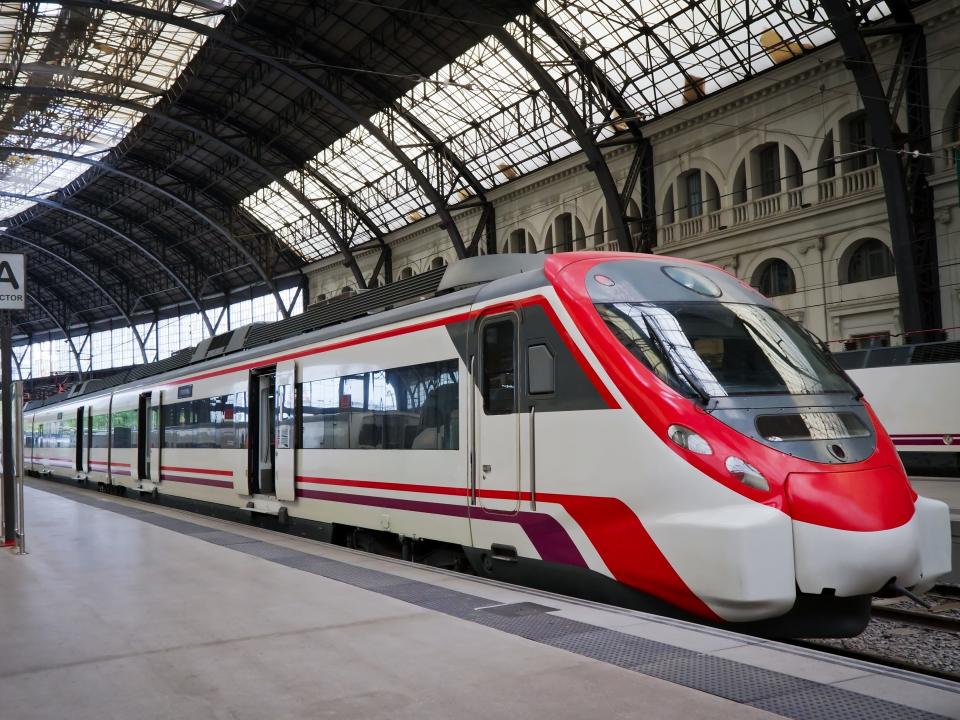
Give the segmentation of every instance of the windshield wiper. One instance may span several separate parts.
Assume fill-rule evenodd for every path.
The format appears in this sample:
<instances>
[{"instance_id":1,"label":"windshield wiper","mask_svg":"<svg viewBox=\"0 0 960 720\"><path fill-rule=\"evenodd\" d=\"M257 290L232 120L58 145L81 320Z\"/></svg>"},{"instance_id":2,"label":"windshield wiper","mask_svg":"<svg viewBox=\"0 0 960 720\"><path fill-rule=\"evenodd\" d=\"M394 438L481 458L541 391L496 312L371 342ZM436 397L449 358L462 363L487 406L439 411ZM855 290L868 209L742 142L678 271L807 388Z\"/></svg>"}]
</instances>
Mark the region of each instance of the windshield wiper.
<instances>
[{"instance_id":1,"label":"windshield wiper","mask_svg":"<svg viewBox=\"0 0 960 720\"><path fill-rule=\"evenodd\" d=\"M646 314L641 311L641 316L649 334L652 342L657 346L657 350L668 364L677 372L682 376L688 385L696 394L704 406L708 404L711 397L687 372L682 363L674 362L670 354L666 350L664 344L670 344L671 348L675 348L675 346L667 340L661 337L655 329Z\"/></svg>"},{"instance_id":2,"label":"windshield wiper","mask_svg":"<svg viewBox=\"0 0 960 720\"><path fill-rule=\"evenodd\" d=\"M845 380L853 391L854 399L859 400L864 397L862 390L858 386L840 365L835 356L831 351L828 344L807 328L799 323L795 324L818 345L825 356L828 362L837 374Z\"/></svg>"},{"instance_id":3,"label":"windshield wiper","mask_svg":"<svg viewBox=\"0 0 960 720\"><path fill-rule=\"evenodd\" d=\"M815 382L822 388L823 384L822 380L814 375L812 375L796 364L782 349L779 345L775 345L761 332L751 323L743 318L739 318L741 323L747 328L752 335L760 340L772 350L777 355L796 371L805 377Z\"/></svg>"}]
</instances>

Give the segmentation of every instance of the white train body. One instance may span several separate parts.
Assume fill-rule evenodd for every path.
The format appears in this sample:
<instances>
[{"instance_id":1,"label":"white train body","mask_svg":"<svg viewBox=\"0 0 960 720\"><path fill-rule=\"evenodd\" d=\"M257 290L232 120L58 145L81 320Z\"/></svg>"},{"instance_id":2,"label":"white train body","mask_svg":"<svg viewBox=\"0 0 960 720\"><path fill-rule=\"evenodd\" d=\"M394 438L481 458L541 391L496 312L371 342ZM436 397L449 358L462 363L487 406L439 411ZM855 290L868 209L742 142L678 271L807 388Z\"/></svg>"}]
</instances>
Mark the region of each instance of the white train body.
<instances>
[{"instance_id":1,"label":"white train body","mask_svg":"<svg viewBox=\"0 0 960 720\"><path fill-rule=\"evenodd\" d=\"M806 345L800 355L839 388L828 392L765 392L740 395L723 387L722 355L747 342L772 377L798 377L772 350L738 325L724 335L686 319L690 345L661 329L647 337L661 348L663 365L687 363L665 381L608 328L639 313L673 309L677 319L713 306L748 317L800 347L799 330L781 328L768 301L715 268L677 259L591 253L525 259L524 272L398 309L26 411L26 463L34 472L88 480L107 488L267 513L379 537L461 550L479 573L644 607L671 608L715 622L751 623L792 633L849 635L867 622L870 596L892 581L922 590L950 569L947 507L912 493L888 438L859 398ZM759 436L753 418L769 422L825 425L808 437ZM702 278L722 294L720 301L684 286L686 277ZM686 272L681 281L663 274L664 268ZM835 433L838 417L854 430Z\"/></svg>"},{"instance_id":2,"label":"white train body","mask_svg":"<svg viewBox=\"0 0 960 720\"><path fill-rule=\"evenodd\" d=\"M848 371L874 409L894 443L901 452L916 453L960 453L960 362L942 362L867 368Z\"/></svg>"}]
</instances>

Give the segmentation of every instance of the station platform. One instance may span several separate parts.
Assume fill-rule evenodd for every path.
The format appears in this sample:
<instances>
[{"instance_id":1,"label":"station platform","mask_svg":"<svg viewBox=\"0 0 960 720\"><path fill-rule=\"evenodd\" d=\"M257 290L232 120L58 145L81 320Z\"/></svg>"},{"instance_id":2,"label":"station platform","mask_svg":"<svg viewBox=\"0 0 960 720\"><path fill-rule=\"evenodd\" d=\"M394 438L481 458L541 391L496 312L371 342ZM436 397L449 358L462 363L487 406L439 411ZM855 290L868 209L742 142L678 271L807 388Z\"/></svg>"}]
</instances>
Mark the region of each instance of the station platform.
<instances>
[{"instance_id":1,"label":"station platform","mask_svg":"<svg viewBox=\"0 0 960 720\"><path fill-rule=\"evenodd\" d=\"M35 479L26 490L28 556L0 553L0 716L3 720L213 718L269 719L339 718L551 718L797 718L960 718L960 684L652 615L527 590L263 530Z\"/></svg>"}]
</instances>

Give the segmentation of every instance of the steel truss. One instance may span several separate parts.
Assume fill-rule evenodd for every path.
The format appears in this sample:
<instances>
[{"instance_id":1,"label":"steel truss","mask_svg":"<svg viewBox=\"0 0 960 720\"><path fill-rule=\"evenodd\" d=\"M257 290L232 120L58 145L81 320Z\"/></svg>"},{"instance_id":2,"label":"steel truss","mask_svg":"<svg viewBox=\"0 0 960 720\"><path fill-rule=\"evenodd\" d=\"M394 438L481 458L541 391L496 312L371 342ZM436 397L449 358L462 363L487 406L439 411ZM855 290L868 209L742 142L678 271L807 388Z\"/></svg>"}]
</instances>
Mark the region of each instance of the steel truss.
<instances>
[{"instance_id":1,"label":"steel truss","mask_svg":"<svg viewBox=\"0 0 960 720\"><path fill-rule=\"evenodd\" d=\"M925 333L942 327L936 232L933 217L933 195L926 178L932 169L926 47L923 27L915 22L909 3L904 0L887 0L895 23L863 29L860 20L872 3L843 0L822 0L860 94L877 154L885 191L885 198L898 284L901 319L907 342L921 342L942 338L940 333ZM884 88L866 42L866 36L897 33L901 40L896 65L888 88ZM897 127L896 112L905 96L908 129L905 134ZM902 154L905 147L918 152L917 157Z\"/></svg>"},{"instance_id":2,"label":"steel truss","mask_svg":"<svg viewBox=\"0 0 960 720\"><path fill-rule=\"evenodd\" d=\"M31 248L47 255L56 261L69 267L103 295L118 312L123 319L129 326L137 343L144 363L148 362L143 340L127 309L118 297L96 278L86 272L83 268L46 247L42 244L5 230L0 230L0 236L4 237ZM41 282L48 282L44 278L40 278Z\"/></svg>"}]
</instances>

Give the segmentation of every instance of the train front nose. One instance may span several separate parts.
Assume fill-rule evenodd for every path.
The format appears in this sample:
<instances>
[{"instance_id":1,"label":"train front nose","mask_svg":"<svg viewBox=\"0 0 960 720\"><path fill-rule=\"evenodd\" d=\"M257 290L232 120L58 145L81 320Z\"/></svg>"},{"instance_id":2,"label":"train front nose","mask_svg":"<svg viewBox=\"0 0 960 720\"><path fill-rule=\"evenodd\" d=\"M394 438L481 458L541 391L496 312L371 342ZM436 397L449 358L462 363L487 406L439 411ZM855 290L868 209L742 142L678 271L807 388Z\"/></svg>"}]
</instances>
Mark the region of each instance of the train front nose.
<instances>
[{"instance_id":1,"label":"train front nose","mask_svg":"<svg viewBox=\"0 0 960 720\"><path fill-rule=\"evenodd\" d=\"M920 517L913 492L900 471L889 466L864 470L789 474L787 479L786 494L793 522L795 568L798 587L802 592L818 595L824 592L842 597L874 594L892 579L904 587L916 586L924 577L925 526L940 524L936 518ZM930 571L940 562L927 563Z\"/></svg>"}]
</instances>

